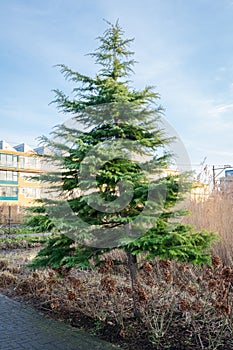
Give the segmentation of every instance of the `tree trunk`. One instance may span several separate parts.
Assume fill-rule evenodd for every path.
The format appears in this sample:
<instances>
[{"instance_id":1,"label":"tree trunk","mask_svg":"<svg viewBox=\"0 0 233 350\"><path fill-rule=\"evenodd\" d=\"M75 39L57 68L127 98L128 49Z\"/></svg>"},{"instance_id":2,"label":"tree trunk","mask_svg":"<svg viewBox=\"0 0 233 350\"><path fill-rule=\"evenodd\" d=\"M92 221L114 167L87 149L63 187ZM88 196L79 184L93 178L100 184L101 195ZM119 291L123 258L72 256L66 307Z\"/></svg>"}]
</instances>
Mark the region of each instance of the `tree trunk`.
<instances>
[{"instance_id":1,"label":"tree trunk","mask_svg":"<svg viewBox=\"0 0 233 350\"><path fill-rule=\"evenodd\" d=\"M130 274L131 284L133 295L133 307L134 317L136 318L140 318L140 314L136 304L136 293L135 286L136 288L137 270L137 259L136 255L134 255L129 251L127 251L128 262L128 266Z\"/></svg>"}]
</instances>

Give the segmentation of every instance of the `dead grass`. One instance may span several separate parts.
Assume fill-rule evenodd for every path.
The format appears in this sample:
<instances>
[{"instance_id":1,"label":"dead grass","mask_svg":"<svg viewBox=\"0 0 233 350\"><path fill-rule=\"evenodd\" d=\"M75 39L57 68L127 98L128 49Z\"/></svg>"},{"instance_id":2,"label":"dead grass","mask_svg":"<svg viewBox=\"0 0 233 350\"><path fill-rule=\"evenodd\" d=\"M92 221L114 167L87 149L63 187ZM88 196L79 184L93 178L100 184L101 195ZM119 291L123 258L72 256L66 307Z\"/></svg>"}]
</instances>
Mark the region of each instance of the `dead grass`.
<instances>
[{"instance_id":1,"label":"dead grass","mask_svg":"<svg viewBox=\"0 0 233 350\"><path fill-rule=\"evenodd\" d=\"M219 255L224 263L224 264L229 265L233 265L233 193L229 192L215 192L208 198L202 201L190 201L188 204L188 209L190 210L191 214L183 220L184 222L195 226L199 229L205 229L216 232L220 235L220 240L214 247L214 254Z\"/></svg>"}]
</instances>

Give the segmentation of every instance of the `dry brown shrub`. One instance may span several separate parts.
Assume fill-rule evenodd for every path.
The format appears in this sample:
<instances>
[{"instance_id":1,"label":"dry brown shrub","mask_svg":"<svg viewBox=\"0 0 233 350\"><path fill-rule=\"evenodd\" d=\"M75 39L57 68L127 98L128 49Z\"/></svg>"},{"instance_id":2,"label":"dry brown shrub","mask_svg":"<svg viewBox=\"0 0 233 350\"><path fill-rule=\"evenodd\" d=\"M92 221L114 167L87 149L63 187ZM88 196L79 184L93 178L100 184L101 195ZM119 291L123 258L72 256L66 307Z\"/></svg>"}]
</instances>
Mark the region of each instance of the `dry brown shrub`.
<instances>
[{"instance_id":1,"label":"dry brown shrub","mask_svg":"<svg viewBox=\"0 0 233 350\"><path fill-rule=\"evenodd\" d=\"M13 274L17 275L21 273L21 268L16 266L8 266L7 269L7 271L11 272Z\"/></svg>"},{"instance_id":2,"label":"dry brown shrub","mask_svg":"<svg viewBox=\"0 0 233 350\"><path fill-rule=\"evenodd\" d=\"M0 271L0 288L9 288L7 287L14 286L17 282L17 277L8 271Z\"/></svg>"},{"instance_id":3,"label":"dry brown shrub","mask_svg":"<svg viewBox=\"0 0 233 350\"><path fill-rule=\"evenodd\" d=\"M159 266L164 269L167 269L172 267L172 264L170 260L166 259L167 260L161 259L163 260L159 260Z\"/></svg>"},{"instance_id":4,"label":"dry brown shrub","mask_svg":"<svg viewBox=\"0 0 233 350\"><path fill-rule=\"evenodd\" d=\"M51 299L50 302L50 306L52 310L57 309L60 305L60 304L59 300L55 299Z\"/></svg>"},{"instance_id":5,"label":"dry brown shrub","mask_svg":"<svg viewBox=\"0 0 233 350\"><path fill-rule=\"evenodd\" d=\"M153 268L152 264L148 263L150 262L145 262L143 265L143 270L149 275L153 272Z\"/></svg>"},{"instance_id":6,"label":"dry brown shrub","mask_svg":"<svg viewBox=\"0 0 233 350\"><path fill-rule=\"evenodd\" d=\"M8 266L9 264L7 260L3 259L4 260L0 260L0 270L5 270Z\"/></svg>"},{"instance_id":7,"label":"dry brown shrub","mask_svg":"<svg viewBox=\"0 0 233 350\"><path fill-rule=\"evenodd\" d=\"M77 297L77 293L73 290L68 290L67 293L67 299L71 301L71 300L75 300Z\"/></svg>"},{"instance_id":8,"label":"dry brown shrub","mask_svg":"<svg viewBox=\"0 0 233 350\"><path fill-rule=\"evenodd\" d=\"M168 348L166 343L169 339L173 343L184 338L184 333L192 344L192 349L199 349L203 343L203 349L213 349L219 341L229 341L224 349L228 349L232 337L233 321L233 302L232 267L220 265L218 259L214 257L215 267L201 266L201 267L175 262L170 263L156 259L141 266L135 286L134 295L140 315L140 329L134 329L134 337L148 334L156 349L163 349ZM129 325L133 317L133 292L128 273L117 273L113 265L107 275L94 271L81 271L74 268L62 276L56 271L49 269L33 271L22 269L21 274L17 274L13 287L16 294L35 301L41 308L57 315L67 314L69 319L81 314L105 324L112 324L117 325L120 334L126 338L132 336ZM106 258L113 258L110 253ZM7 268L11 268L10 262ZM178 350L179 345L175 344ZM2 288L7 288L5 284Z\"/></svg>"},{"instance_id":9,"label":"dry brown shrub","mask_svg":"<svg viewBox=\"0 0 233 350\"><path fill-rule=\"evenodd\" d=\"M212 256L212 265L214 268L218 268L222 266L222 262L220 257L218 256Z\"/></svg>"},{"instance_id":10,"label":"dry brown shrub","mask_svg":"<svg viewBox=\"0 0 233 350\"><path fill-rule=\"evenodd\" d=\"M110 293L115 292L116 290L117 285L117 281L113 279L109 276L106 276L102 278L100 282L103 289Z\"/></svg>"},{"instance_id":11,"label":"dry brown shrub","mask_svg":"<svg viewBox=\"0 0 233 350\"><path fill-rule=\"evenodd\" d=\"M228 341L228 345L221 349L227 349L232 338L233 320L232 312L233 304L233 290L231 282L231 275L232 269L228 267L220 268L219 263L217 268L203 267L199 268L188 264L173 263L172 270L165 269L165 273L161 273L159 269L161 264L157 264L158 268L153 270L153 274L150 274L150 278L154 280L154 285L150 286L147 282L148 274L142 270L142 282L144 288L147 292L147 299L144 305L140 310L144 324L146 325L151 338L152 343L159 349L165 348L165 339L177 332L181 332L177 338L184 339L185 332L190 335L192 335L187 347L192 343L193 348L217 349L222 342ZM165 282L170 274L173 280L171 284Z\"/></svg>"},{"instance_id":12,"label":"dry brown shrub","mask_svg":"<svg viewBox=\"0 0 233 350\"><path fill-rule=\"evenodd\" d=\"M216 291L218 288L218 280L214 278L212 280L211 278L208 282L208 287L211 291L212 290Z\"/></svg>"},{"instance_id":13,"label":"dry brown shrub","mask_svg":"<svg viewBox=\"0 0 233 350\"><path fill-rule=\"evenodd\" d=\"M35 282L36 282L34 278L32 277L27 277L20 280L15 289L19 295L26 295L35 293L35 290L38 289L38 288Z\"/></svg>"},{"instance_id":14,"label":"dry brown shrub","mask_svg":"<svg viewBox=\"0 0 233 350\"><path fill-rule=\"evenodd\" d=\"M77 290L81 290L83 287L83 281L79 278L74 277L70 276L68 276L68 279L72 286Z\"/></svg>"}]
</instances>

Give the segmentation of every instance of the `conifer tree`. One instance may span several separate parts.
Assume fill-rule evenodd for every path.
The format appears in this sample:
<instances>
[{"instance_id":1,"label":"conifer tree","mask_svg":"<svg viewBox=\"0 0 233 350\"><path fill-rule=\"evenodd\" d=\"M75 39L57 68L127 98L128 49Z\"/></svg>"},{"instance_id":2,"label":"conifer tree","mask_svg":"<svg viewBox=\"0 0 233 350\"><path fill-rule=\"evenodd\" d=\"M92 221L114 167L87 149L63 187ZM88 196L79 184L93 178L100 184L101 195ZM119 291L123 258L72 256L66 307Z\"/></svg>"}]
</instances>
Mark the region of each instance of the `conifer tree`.
<instances>
[{"instance_id":1,"label":"conifer tree","mask_svg":"<svg viewBox=\"0 0 233 350\"><path fill-rule=\"evenodd\" d=\"M210 263L209 249L216 236L205 231L197 232L192 227L182 224L177 219L185 214L185 210L175 209L175 205L183 199L185 194L190 188L190 182L186 174L174 173L166 176L164 170L170 167L173 158L172 151L172 139L166 135L159 123L163 110L157 103L159 96L150 85L141 90L132 89L129 78L132 73L135 62L132 57L134 53L129 50L132 39L125 39L123 31L117 21L116 24L107 23L108 27L102 36L98 38L100 44L96 51L90 54L100 68L95 77L90 77L72 70L63 64L59 66L64 77L74 84L71 97L59 90L55 90L55 103L60 111L71 116L69 122L57 126L50 138L43 137L44 143L54 151L54 156L48 156L48 161L59 165L62 170L56 174L49 173L44 178L60 188L59 197L55 199L44 199L44 205L53 223L57 229L57 233L49 241L47 247L41 250L34 261L34 266L48 266L55 267L62 266L93 267L93 261L97 264L102 253L119 247L127 253L132 282L136 279L137 267L137 256L143 253L144 259L157 257L197 263Z\"/></svg>"}]
</instances>

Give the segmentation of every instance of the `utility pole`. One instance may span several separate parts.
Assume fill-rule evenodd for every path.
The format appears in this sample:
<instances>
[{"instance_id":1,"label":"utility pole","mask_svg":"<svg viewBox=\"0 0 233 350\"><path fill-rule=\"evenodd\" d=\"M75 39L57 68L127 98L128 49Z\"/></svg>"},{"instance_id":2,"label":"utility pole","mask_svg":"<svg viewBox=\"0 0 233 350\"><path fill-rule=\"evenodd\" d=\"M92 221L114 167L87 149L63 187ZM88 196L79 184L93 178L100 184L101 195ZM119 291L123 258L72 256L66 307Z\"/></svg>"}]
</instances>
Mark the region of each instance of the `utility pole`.
<instances>
[{"instance_id":1,"label":"utility pole","mask_svg":"<svg viewBox=\"0 0 233 350\"><path fill-rule=\"evenodd\" d=\"M9 204L8 211L8 234L12 233L11 232L11 220L12 222L11 213L11 207Z\"/></svg>"},{"instance_id":2,"label":"utility pole","mask_svg":"<svg viewBox=\"0 0 233 350\"><path fill-rule=\"evenodd\" d=\"M215 190L216 186L216 178L215 171L215 167L214 164L212 169L213 173L213 190Z\"/></svg>"}]
</instances>

